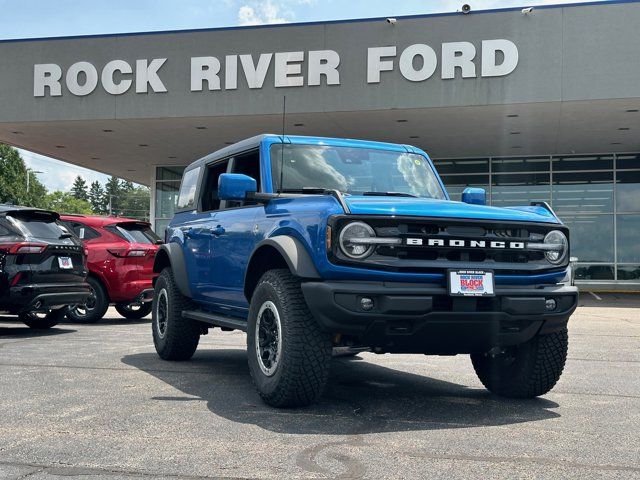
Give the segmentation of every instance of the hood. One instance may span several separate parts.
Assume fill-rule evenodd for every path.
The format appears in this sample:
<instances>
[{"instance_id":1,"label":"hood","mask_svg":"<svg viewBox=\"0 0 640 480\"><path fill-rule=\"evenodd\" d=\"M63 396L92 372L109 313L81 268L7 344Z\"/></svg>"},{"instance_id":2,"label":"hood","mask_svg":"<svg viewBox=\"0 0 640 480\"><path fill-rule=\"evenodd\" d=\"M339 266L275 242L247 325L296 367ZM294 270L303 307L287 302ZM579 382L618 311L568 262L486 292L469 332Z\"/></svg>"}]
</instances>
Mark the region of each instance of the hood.
<instances>
[{"instance_id":1,"label":"hood","mask_svg":"<svg viewBox=\"0 0 640 480\"><path fill-rule=\"evenodd\" d=\"M557 219L549 211L542 207L534 206L510 207L506 208L468 204L454 201L430 199L425 198L373 196L366 196L355 195L343 197L352 214L363 215L387 215L479 219L506 221L514 221L537 222L558 223Z\"/></svg>"}]
</instances>

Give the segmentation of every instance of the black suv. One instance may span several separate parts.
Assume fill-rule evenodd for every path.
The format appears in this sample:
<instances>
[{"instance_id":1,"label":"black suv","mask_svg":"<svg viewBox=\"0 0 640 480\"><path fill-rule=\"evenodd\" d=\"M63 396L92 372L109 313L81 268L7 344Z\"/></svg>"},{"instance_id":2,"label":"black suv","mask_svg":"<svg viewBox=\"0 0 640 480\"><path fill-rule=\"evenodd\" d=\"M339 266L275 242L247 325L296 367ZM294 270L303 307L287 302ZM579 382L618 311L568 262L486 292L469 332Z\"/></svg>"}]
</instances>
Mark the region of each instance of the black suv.
<instances>
[{"instance_id":1,"label":"black suv","mask_svg":"<svg viewBox=\"0 0 640 480\"><path fill-rule=\"evenodd\" d=\"M38 209L8 205L0 205L0 313L18 314L21 321L32 328L41 329L52 327L64 318L68 305L84 304L91 293L86 280L87 271L85 253L81 241L62 224L57 213Z\"/></svg>"}]
</instances>

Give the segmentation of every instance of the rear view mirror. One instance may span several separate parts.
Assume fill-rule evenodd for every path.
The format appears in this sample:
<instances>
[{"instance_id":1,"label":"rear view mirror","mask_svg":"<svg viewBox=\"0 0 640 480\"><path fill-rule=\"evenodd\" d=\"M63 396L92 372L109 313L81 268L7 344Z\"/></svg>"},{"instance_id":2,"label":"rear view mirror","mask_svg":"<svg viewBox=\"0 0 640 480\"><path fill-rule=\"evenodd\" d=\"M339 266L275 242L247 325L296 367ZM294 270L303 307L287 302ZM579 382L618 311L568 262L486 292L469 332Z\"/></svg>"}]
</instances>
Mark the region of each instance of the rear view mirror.
<instances>
[{"instance_id":1,"label":"rear view mirror","mask_svg":"<svg viewBox=\"0 0 640 480\"><path fill-rule=\"evenodd\" d=\"M462 202L469 204L486 205L486 193L484 189L480 188L469 187L465 188L462 194Z\"/></svg>"},{"instance_id":2,"label":"rear view mirror","mask_svg":"<svg viewBox=\"0 0 640 480\"><path fill-rule=\"evenodd\" d=\"M220 200L236 200L241 201L246 199L248 193L255 193L257 190L257 183L255 179L243 174L238 174L226 173L220 175L218 181L218 196Z\"/></svg>"}]
</instances>

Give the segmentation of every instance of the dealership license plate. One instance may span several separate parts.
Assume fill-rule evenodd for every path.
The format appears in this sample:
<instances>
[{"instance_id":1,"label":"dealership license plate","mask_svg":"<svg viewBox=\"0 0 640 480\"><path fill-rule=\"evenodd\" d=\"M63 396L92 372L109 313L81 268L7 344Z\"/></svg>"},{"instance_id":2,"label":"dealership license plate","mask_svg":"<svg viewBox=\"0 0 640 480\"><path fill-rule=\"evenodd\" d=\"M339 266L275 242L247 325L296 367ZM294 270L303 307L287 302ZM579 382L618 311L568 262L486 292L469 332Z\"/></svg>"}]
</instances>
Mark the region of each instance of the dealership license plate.
<instances>
[{"instance_id":1,"label":"dealership license plate","mask_svg":"<svg viewBox=\"0 0 640 480\"><path fill-rule=\"evenodd\" d=\"M73 265L72 261L70 257L58 257L58 263L60 268L63 269L72 269Z\"/></svg>"},{"instance_id":2,"label":"dealership license plate","mask_svg":"<svg viewBox=\"0 0 640 480\"><path fill-rule=\"evenodd\" d=\"M453 296L494 296L494 281L493 272L470 270L458 270L456 271L449 271L449 294Z\"/></svg>"}]
</instances>

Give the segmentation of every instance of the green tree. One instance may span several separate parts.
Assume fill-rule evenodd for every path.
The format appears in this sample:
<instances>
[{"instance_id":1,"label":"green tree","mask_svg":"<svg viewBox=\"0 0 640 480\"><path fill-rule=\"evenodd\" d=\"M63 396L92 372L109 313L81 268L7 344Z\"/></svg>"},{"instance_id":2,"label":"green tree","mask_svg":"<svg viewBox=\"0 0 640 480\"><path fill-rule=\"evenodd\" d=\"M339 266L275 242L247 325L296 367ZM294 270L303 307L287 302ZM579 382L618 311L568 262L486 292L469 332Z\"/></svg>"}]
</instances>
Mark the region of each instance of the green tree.
<instances>
[{"instance_id":1,"label":"green tree","mask_svg":"<svg viewBox=\"0 0 640 480\"><path fill-rule=\"evenodd\" d=\"M73 185L70 191L74 198L87 201L89 199L88 192L88 188L86 182L79 174L74 181Z\"/></svg>"},{"instance_id":2,"label":"green tree","mask_svg":"<svg viewBox=\"0 0 640 480\"><path fill-rule=\"evenodd\" d=\"M45 208L61 213L78 214L91 214L93 213L91 204L88 201L75 198L70 192L55 191L45 196Z\"/></svg>"},{"instance_id":3,"label":"green tree","mask_svg":"<svg viewBox=\"0 0 640 480\"><path fill-rule=\"evenodd\" d=\"M104 201L105 190L102 186L98 181L91 182L91 185L88 194L88 199L95 214L102 214L106 213L106 207Z\"/></svg>"},{"instance_id":4,"label":"green tree","mask_svg":"<svg viewBox=\"0 0 640 480\"><path fill-rule=\"evenodd\" d=\"M122 194L118 199L119 215L147 221L149 220L150 199L150 192L149 188L142 186L135 186L129 182L124 182L131 184L131 190L125 186Z\"/></svg>"},{"instance_id":5,"label":"green tree","mask_svg":"<svg viewBox=\"0 0 640 480\"><path fill-rule=\"evenodd\" d=\"M14 148L4 144L0 144L0 203L10 203L35 207L43 207L46 190L45 186L39 181L34 173L29 171L26 166L18 151ZM29 175L29 190L27 193L27 175Z\"/></svg>"},{"instance_id":6,"label":"green tree","mask_svg":"<svg viewBox=\"0 0 640 480\"><path fill-rule=\"evenodd\" d=\"M104 203L107 209L107 213L116 213L118 198L122 195L122 190L121 183L119 179L111 175L105 186Z\"/></svg>"}]
</instances>

